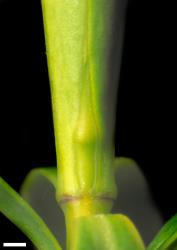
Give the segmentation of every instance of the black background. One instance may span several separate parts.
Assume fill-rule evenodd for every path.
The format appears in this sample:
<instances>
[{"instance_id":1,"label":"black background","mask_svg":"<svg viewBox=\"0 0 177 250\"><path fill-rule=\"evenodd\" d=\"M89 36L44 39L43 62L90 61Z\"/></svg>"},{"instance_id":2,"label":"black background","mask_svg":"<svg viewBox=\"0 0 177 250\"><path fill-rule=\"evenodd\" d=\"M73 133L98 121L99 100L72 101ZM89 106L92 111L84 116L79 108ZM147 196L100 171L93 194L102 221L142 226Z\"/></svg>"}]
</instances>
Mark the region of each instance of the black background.
<instances>
[{"instance_id":1,"label":"black background","mask_svg":"<svg viewBox=\"0 0 177 250\"><path fill-rule=\"evenodd\" d=\"M115 135L116 155L133 157L140 165L149 183L153 198L161 211L165 221L177 212L176 193L176 159L175 118L176 114L175 107L175 87L176 80L175 75L174 36L175 30L174 23L173 7L168 4L159 3L155 1L133 0L129 2L127 12L125 38L118 98L116 131ZM1 157L0 175L18 191L21 183L30 169L40 166L54 166L56 161L50 99L50 94L46 61L41 9L39 0L0 0L0 79L1 111L0 115L2 128L0 131ZM5 241L26 241L29 247L29 242L19 230L4 217L0 215L0 242Z\"/></svg>"}]
</instances>

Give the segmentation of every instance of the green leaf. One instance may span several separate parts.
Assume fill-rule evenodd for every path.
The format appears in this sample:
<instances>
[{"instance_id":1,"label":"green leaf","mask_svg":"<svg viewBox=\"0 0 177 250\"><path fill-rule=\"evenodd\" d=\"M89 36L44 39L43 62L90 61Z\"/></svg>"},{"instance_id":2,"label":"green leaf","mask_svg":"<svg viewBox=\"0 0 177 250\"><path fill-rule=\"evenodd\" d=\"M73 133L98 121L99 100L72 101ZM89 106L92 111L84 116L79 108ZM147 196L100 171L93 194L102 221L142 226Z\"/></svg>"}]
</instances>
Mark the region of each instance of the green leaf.
<instances>
[{"instance_id":1,"label":"green leaf","mask_svg":"<svg viewBox=\"0 0 177 250\"><path fill-rule=\"evenodd\" d=\"M42 250L60 250L61 248L59 244L44 222L34 210L29 206L27 202L23 200L21 196L15 191L0 177L0 212L1 212L18 227L25 233L37 248L37 249Z\"/></svg>"},{"instance_id":2,"label":"green leaf","mask_svg":"<svg viewBox=\"0 0 177 250\"><path fill-rule=\"evenodd\" d=\"M118 172L120 168L130 168L128 167L133 168L131 167L137 168L138 166L136 162L136 161L131 158L123 157L116 157L115 160L114 164L116 173Z\"/></svg>"},{"instance_id":3,"label":"green leaf","mask_svg":"<svg viewBox=\"0 0 177 250\"><path fill-rule=\"evenodd\" d=\"M82 250L91 250L89 249L96 250L145 250L144 245L135 227L131 221L126 216L119 214L113 214L115 215L107 214L96 214L98 215L93 215L76 219L76 228L74 233L73 242L73 249Z\"/></svg>"},{"instance_id":4,"label":"green leaf","mask_svg":"<svg viewBox=\"0 0 177 250\"><path fill-rule=\"evenodd\" d=\"M44 168L37 168L30 171L26 177L21 187L21 191L22 195L26 196L28 192L28 191L35 181L39 181L38 180L39 177L43 177L49 181L56 190L57 176L57 171L56 167L46 167Z\"/></svg>"},{"instance_id":5,"label":"green leaf","mask_svg":"<svg viewBox=\"0 0 177 250\"><path fill-rule=\"evenodd\" d=\"M26 177L22 185L20 192L22 196L43 219L44 221L60 243L61 246L64 250L66 247L66 230L64 214L60 207L56 199L56 189L57 175L57 171L56 167L45 167L43 168L36 168L30 171Z\"/></svg>"},{"instance_id":6,"label":"green leaf","mask_svg":"<svg viewBox=\"0 0 177 250\"><path fill-rule=\"evenodd\" d=\"M177 214L171 218L164 226L157 235L148 247L148 250L177 250Z\"/></svg>"},{"instance_id":7,"label":"green leaf","mask_svg":"<svg viewBox=\"0 0 177 250\"><path fill-rule=\"evenodd\" d=\"M113 208L113 213L123 213L130 217L138 228L141 235L145 243L148 245L156 234L163 226L163 221L159 210L153 200L150 192L148 183L142 171L140 166L131 158L119 157L115 159L115 172L116 181L118 188L118 196Z\"/></svg>"}]
</instances>

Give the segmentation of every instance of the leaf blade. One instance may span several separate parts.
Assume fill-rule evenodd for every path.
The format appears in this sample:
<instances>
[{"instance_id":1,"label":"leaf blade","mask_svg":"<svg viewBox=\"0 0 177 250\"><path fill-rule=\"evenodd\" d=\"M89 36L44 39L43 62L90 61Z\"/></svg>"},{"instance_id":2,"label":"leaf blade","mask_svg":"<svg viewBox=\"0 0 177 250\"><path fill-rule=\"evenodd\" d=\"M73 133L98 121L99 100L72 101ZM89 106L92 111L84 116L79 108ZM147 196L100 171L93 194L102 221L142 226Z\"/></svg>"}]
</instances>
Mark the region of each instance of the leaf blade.
<instances>
[{"instance_id":1,"label":"leaf blade","mask_svg":"<svg viewBox=\"0 0 177 250\"><path fill-rule=\"evenodd\" d=\"M54 235L59 242L62 248L66 250L66 228L64 214L59 205L56 198L57 171L57 167L42 167L36 168L31 170L26 177L21 187L20 192L22 196L32 207L41 217Z\"/></svg>"},{"instance_id":2,"label":"leaf blade","mask_svg":"<svg viewBox=\"0 0 177 250\"><path fill-rule=\"evenodd\" d=\"M21 185L20 193L23 195L25 195L28 191L29 188L38 176L41 176L45 178L51 183L55 190L56 190L57 180L57 171L56 167L46 167L44 168L40 168L32 169L28 174L23 182L22 187Z\"/></svg>"},{"instance_id":3,"label":"leaf blade","mask_svg":"<svg viewBox=\"0 0 177 250\"><path fill-rule=\"evenodd\" d=\"M177 214L171 218L163 227L155 237L148 247L148 249L146 250L176 250L177 248Z\"/></svg>"},{"instance_id":4,"label":"leaf blade","mask_svg":"<svg viewBox=\"0 0 177 250\"><path fill-rule=\"evenodd\" d=\"M27 202L23 200L21 196L14 190L0 177L0 212L1 212L18 227L22 230L39 250L61 250L61 248L59 244L55 238L46 225L36 212L29 206Z\"/></svg>"}]
</instances>

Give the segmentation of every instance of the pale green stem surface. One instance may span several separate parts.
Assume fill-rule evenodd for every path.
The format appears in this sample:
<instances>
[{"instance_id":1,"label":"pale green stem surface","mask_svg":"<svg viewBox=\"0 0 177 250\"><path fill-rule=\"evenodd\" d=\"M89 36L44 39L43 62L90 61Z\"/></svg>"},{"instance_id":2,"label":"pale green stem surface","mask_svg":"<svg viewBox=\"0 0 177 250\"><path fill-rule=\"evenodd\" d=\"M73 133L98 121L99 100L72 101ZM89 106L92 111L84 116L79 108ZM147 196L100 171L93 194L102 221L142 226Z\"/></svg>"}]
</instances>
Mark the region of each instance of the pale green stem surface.
<instances>
[{"instance_id":1,"label":"pale green stem surface","mask_svg":"<svg viewBox=\"0 0 177 250\"><path fill-rule=\"evenodd\" d=\"M58 171L57 198L61 200L68 196L78 197L91 196L100 196L104 195L114 199L117 193L114 175L113 165L114 159L114 146L113 142L117 85L121 54L123 30L122 17L116 18L117 1L113 0L75 0L71 1L65 0L42 0L42 4L47 55L51 88L57 159Z\"/></svg>"},{"instance_id":2,"label":"pale green stem surface","mask_svg":"<svg viewBox=\"0 0 177 250\"><path fill-rule=\"evenodd\" d=\"M115 198L117 194L114 165L115 158L114 147L114 140L115 112L117 87L120 65L123 31L123 15L120 9L119 1L113 0L49 0L42 0L42 5L46 43L46 48L51 89L57 161L58 174L57 189L57 199L65 215L67 232L67 249L73 249L72 243L74 235L73 232L78 228L75 224L77 218L87 217L94 214L105 214L110 212Z\"/></svg>"}]
</instances>

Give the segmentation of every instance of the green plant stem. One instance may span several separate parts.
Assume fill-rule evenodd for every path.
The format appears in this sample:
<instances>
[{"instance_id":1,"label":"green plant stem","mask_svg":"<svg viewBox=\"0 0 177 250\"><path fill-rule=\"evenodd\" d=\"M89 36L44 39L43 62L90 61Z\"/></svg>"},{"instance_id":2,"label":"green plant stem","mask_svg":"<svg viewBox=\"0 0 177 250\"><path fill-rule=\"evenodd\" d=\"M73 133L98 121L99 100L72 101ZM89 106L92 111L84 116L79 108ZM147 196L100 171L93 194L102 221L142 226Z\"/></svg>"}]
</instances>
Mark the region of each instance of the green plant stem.
<instances>
[{"instance_id":1,"label":"green plant stem","mask_svg":"<svg viewBox=\"0 0 177 250\"><path fill-rule=\"evenodd\" d=\"M112 207L112 201L105 198L100 199L100 198L85 197L79 198L70 197L69 199L64 201L60 204L63 211L64 211L66 223L67 239L67 249L72 249L73 241L74 243L75 236L74 232L76 231L77 225L76 221L78 218L87 216L95 214L102 214L109 213Z\"/></svg>"},{"instance_id":2,"label":"green plant stem","mask_svg":"<svg viewBox=\"0 0 177 250\"><path fill-rule=\"evenodd\" d=\"M51 90L53 114L56 148L58 174L57 181L57 199L65 214L67 233L67 244L69 249L72 244L74 227L76 218L93 214L108 213L110 212L113 202L117 195L117 189L115 181L114 157L114 143L113 139L114 133L116 98L122 46L123 31L124 27L123 23L124 11L120 3L115 0L74 0L70 1L66 0L42 0L42 5L47 56Z\"/></svg>"},{"instance_id":3,"label":"green plant stem","mask_svg":"<svg viewBox=\"0 0 177 250\"><path fill-rule=\"evenodd\" d=\"M120 65L123 31L123 15L124 11L120 3L115 0L77 0L73 1L63 0L42 0L42 5L44 21L44 27L46 42L46 48L51 89L52 103L54 124L58 172L57 191L57 199L60 200L67 195L70 196L84 196L85 194L95 196L105 195L115 199L117 191L114 175L114 145L113 141L115 118L116 96L118 84L118 76Z\"/></svg>"}]
</instances>

